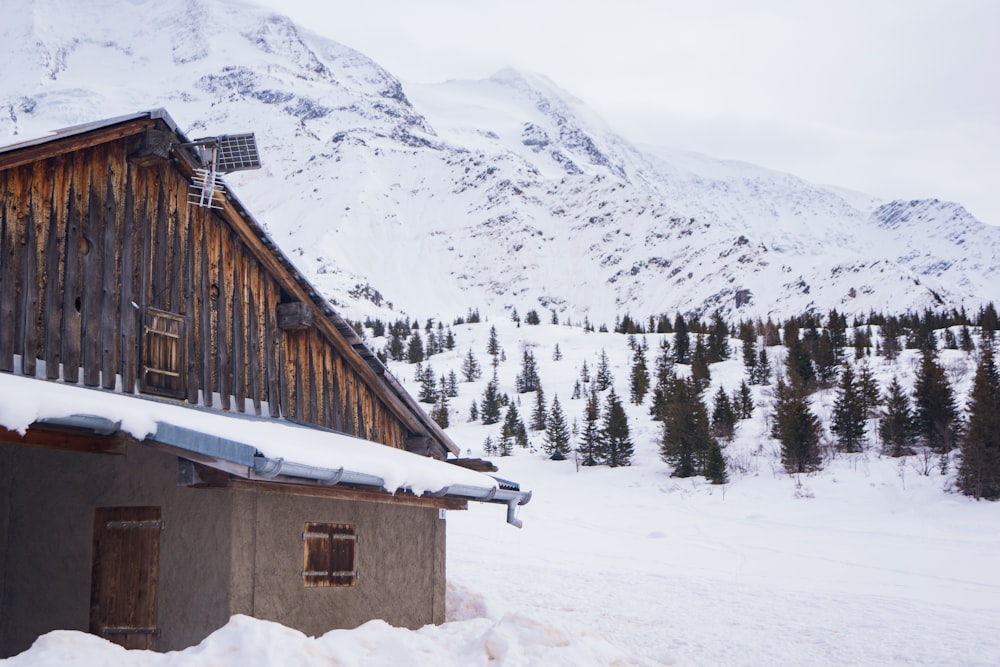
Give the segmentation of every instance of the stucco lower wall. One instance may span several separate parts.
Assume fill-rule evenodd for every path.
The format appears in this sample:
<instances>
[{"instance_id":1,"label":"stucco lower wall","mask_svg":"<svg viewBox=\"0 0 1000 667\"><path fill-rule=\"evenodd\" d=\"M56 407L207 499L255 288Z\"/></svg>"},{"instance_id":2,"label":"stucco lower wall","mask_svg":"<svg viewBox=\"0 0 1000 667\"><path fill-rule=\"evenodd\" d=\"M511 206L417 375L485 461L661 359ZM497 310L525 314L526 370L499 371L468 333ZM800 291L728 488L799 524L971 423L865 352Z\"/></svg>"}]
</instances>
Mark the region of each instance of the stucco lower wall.
<instances>
[{"instance_id":1,"label":"stucco lower wall","mask_svg":"<svg viewBox=\"0 0 1000 667\"><path fill-rule=\"evenodd\" d=\"M55 629L89 630L94 516L95 507L161 506L164 525L160 538L158 604L159 650L179 649L200 642L208 632L229 621L230 545L233 495L225 490L177 487L177 458L141 444L131 444L125 456L90 454L0 444L0 561L3 572L0 599L0 655L9 656L27 649L38 636Z\"/></svg>"},{"instance_id":2,"label":"stucco lower wall","mask_svg":"<svg viewBox=\"0 0 1000 667\"><path fill-rule=\"evenodd\" d=\"M252 600L252 610L234 608L233 611L280 622L310 635L318 636L334 628L354 628L376 617L399 627L418 628L427 624L445 622L445 522L436 508L310 497L274 491L260 485L243 493L254 501L239 500L240 511L255 512L255 521L236 520L239 525L255 525L255 556L252 564L243 559L239 565L254 571L242 584L242 592L234 591L233 600ZM303 529L306 522L353 524L359 537L356 556L359 576L355 585L348 587L306 587L303 583ZM247 594L246 587L252 586L252 594Z\"/></svg>"},{"instance_id":3,"label":"stucco lower wall","mask_svg":"<svg viewBox=\"0 0 1000 667\"><path fill-rule=\"evenodd\" d=\"M237 613L282 623L310 635L320 635L334 628L352 628L378 617L395 626L414 628L445 621L445 522L436 508L389 503L374 503L297 494L265 485L239 482L228 488L177 487L177 457L140 443L132 443L124 455L92 454L0 444L0 658L26 651L37 637L54 629L89 630L95 507L160 506L164 525L160 536L158 602L159 651L175 650L195 645ZM305 522L353 524L359 537L356 556L360 578L353 587L307 588L303 582L303 531Z\"/></svg>"}]
</instances>

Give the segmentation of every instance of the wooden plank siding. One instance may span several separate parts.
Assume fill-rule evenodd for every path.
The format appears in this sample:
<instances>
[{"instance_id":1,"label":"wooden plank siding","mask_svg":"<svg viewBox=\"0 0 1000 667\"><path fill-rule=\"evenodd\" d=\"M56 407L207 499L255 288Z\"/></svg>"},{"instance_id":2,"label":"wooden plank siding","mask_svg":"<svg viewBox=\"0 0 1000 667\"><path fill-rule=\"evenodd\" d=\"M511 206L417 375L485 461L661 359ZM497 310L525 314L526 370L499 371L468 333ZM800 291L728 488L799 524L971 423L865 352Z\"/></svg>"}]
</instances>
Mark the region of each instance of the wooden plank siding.
<instances>
[{"instance_id":1,"label":"wooden plank siding","mask_svg":"<svg viewBox=\"0 0 1000 667\"><path fill-rule=\"evenodd\" d=\"M303 301L303 293L272 254L261 257L265 243L229 219L233 214L188 205L189 180L177 164L168 161L133 163L128 158L148 123L135 123L135 137L118 129L105 141L53 141L46 151L31 147L32 160L0 153L0 370L128 393L143 391L144 318L148 308L175 314L184 319L180 400L223 410L287 417L404 449L406 438L424 429L391 392L375 388L381 381L362 360L344 358L354 352L319 311L312 329L281 331L276 316L279 304Z\"/></svg>"}]
</instances>

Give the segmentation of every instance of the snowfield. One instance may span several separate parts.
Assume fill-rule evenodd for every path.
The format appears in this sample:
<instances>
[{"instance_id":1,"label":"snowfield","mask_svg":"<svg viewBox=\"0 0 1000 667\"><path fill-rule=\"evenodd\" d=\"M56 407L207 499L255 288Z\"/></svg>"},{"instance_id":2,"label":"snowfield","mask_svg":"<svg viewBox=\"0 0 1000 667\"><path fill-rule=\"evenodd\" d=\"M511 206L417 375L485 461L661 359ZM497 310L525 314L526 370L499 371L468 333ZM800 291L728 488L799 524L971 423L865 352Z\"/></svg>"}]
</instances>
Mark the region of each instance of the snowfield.
<instances>
[{"instance_id":1,"label":"snowfield","mask_svg":"<svg viewBox=\"0 0 1000 667\"><path fill-rule=\"evenodd\" d=\"M627 404L636 451L631 468L577 467L573 461L550 462L540 450L517 449L513 457L495 458L502 475L535 493L530 503L520 508L521 531L505 524L502 508L471 503L468 512L448 512L448 623L411 632L375 620L353 630L336 630L315 639L269 622L239 616L194 648L167 654L125 650L82 632L60 631L44 635L28 652L0 663L7 665L205 666L230 665L439 665L460 667L486 665L1000 665L1000 504L974 501L951 490L954 466L945 474L917 457L896 459L880 456L874 444L864 454L832 454L817 474L791 477L781 469L777 445L767 434L768 389L757 387L755 417L740 423L736 437L724 450L730 463L730 484L714 487L700 478L677 479L659 458L657 425L648 419L646 406ZM630 352L624 336L553 325L520 328L499 319L495 324L507 359L497 366L502 389L516 401L513 385L525 343L533 350L548 402L557 393L570 423L582 415L583 401L569 399L583 359L593 371L602 348L609 353L617 394L627 400ZM490 323L455 327L456 349L428 359L436 373L459 372L464 355L472 348L484 370L482 380L460 384L460 396L452 400L450 435L476 456L487 434L495 436L500 426L466 422L469 403L479 398L492 370L485 351ZM972 370L964 354L945 349L941 357L961 403L967 397ZM906 350L895 365L874 357L870 362L883 388L894 372L911 383L914 353ZM731 392L743 372L739 360L712 365L711 396L721 383ZM392 363L392 368L414 393L413 366ZM820 414L832 406L832 391L819 394L813 408ZM533 394L521 394L520 414L526 419L534 406ZM660 336L650 335L648 359L652 365ZM564 359L551 360L557 342ZM541 433L531 432L533 446L541 444Z\"/></svg>"}]
</instances>

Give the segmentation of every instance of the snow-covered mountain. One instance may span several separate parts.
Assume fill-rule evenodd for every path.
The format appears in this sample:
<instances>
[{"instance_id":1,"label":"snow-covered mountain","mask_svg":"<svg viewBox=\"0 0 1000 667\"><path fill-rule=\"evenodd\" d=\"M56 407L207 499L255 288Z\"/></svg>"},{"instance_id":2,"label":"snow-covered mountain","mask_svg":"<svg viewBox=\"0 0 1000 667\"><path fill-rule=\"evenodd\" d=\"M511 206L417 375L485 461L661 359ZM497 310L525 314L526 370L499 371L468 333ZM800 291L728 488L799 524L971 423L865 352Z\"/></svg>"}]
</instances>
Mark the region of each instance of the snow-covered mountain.
<instances>
[{"instance_id":1,"label":"snow-covered mountain","mask_svg":"<svg viewBox=\"0 0 1000 667\"><path fill-rule=\"evenodd\" d=\"M580 102L543 77L505 70L484 81L453 81L436 85L407 86L361 53L301 28L284 17L237 0L93 0L29 0L7 8L0 29L0 142L15 141L61 127L162 106L192 137L254 130L265 160L265 169L228 177L239 195L303 271L350 315L390 307L416 314L462 314L470 307L556 310L562 316L610 323L617 314L708 313L717 308L733 317L790 315L810 309L856 313L980 305L999 296L1000 229L980 223L958 205L933 200L884 202L861 194L813 185L793 176L744 164L632 146Z\"/></svg>"}]
</instances>

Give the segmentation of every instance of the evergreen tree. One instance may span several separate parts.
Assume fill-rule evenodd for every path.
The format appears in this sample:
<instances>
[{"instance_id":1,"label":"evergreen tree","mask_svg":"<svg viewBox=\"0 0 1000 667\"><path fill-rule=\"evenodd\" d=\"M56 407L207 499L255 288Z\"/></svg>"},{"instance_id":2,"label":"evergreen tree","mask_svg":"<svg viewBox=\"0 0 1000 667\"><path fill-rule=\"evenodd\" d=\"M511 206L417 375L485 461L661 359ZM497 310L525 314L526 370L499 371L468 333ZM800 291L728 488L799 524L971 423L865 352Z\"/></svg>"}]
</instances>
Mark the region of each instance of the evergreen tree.
<instances>
[{"instance_id":1,"label":"evergreen tree","mask_svg":"<svg viewBox=\"0 0 1000 667\"><path fill-rule=\"evenodd\" d=\"M495 326L491 326L487 347L487 353L495 358L500 354L500 345L498 339L498 335ZM494 361L494 367L496 364Z\"/></svg>"},{"instance_id":2,"label":"evergreen tree","mask_svg":"<svg viewBox=\"0 0 1000 667\"><path fill-rule=\"evenodd\" d=\"M578 378L574 384L571 396L571 400L575 400L580 399L582 395L581 390L580 380Z\"/></svg>"},{"instance_id":3,"label":"evergreen tree","mask_svg":"<svg viewBox=\"0 0 1000 667\"><path fill-rule=\"evenodd\" d=\"M602 458L612 467L627 466L631 465L631 458L633 454L633 445L630 439L628 420L624 409L613 388L611 388L607 400L603 426L601 430L601 449L604 454Z\"/></svg>"},{"instance_id":4,"label":"evergreen tree","mask_svg":"<svg viewBox=\"0 0 1000 667\"><path fill-rule=\"evenodd\" d=\"M430 417L443 429L449 428L449 407L447 393L443 391L439 393L438 400L431 412Z\"/></svg>"},{"instance_id":5,"label":"evergreen tree","mask_svg":"<svg viewBox=\"0 0 1000 667\"><path fill-rule=\"evenodd\" d=\"M729 397L724 388L721 384L715 396L711 419L712 431L715 437L724 439L728 441L733 438L735 429L736 417L732 404Z\"/></svg>"},{"instance_id":6,"label":"evergreen tree","mask_svg":"<svg viewBox=\"0 0 1000 667\"><path fill-rule=\"evenodd\" d=\"M959 336L959 346L961 350L968 353L975 350L975 344L973 340L968 325L962 325Z\"/></svg>"},{"instance_id":7,"label":"evergreen tree","mask_svg":"<svg viewBox=\"0 0 1000 667\"><path fill-rule=\"evenodd\" d=\"M540 380L537 371L536 362L532 352L528 349L524 349L522 357L522 365L521 370L515 380L515 387L518 393L526 393L536 391L540 386Z\"/></svg>"},{"instance_id":8,"label":"evergreen tree","mask_svg":"<svg viewBox=\"0 0 1000 667\"><path fill-rule=\"evenodd\" d=\"M851 367L848 365L843 368L832 413L831 431L836 435L838 446L843 452L859 452L864 449L866 413L865 407L861 392Z\"/></svg>"},{"instance_id":9,"label":"evergreen tree","mask_svg":"<svg viewBox=\"0 0 1000 667\"><path fill-rule=\"evenodd\" d=\"M728 359L730 355L729 338L729 329L720 312L715 310L712 317L712 323L710 327L707 339L707 355L709 363L716 363Z\"/></svg>"},{"instance_id":10,"label":"evergreen tree","mask_svg":"<svg viewBox=\"0 0 1000 667\"><path fill-rule=\"evenodd\" d=\"M691 376L698 386L700 391L704 390L708 387L711 377L708 361L708 351L702 341L700 334L696 339L695 349L691 359Z\"/></svg>"},{"instance_id":11,"label":"evergreen tree","mask_svg":"<svg viewBox=\"0 0 1000 667\"><path fill-rule=\"evenodd\" d=\"M690 340L687 323L682 316L678 313L675 318L674 325L674 340L673 347L674 361L679 364L685 364L690 362Z\"/></svg>"},{"instance_id":12,"label":"evergreen tree","mask_svg":"<svg viewBox=\"0 0 1000 667\"><path fill-rule=\"evenodd\" d=\"M707 410L700 396L699 389L693 380L675 378L671 383L666 397L662 423L662 432L660 448L661 459L675 468L671 476L682 477L689 477L703 472L708 449L713 439L711 435Z\"/></svg>"},{"instance_id":13,"label":"evergreen tree","mask_svg":"<svg viewBox=\"0 0 1000 667\"><path fill-rule=\"evenodd\" d=\"M608 357L606 351L602 348L595 377L595 384L598 391L601 392L606 390L612 386L614 379L610 369Z\"/></svg>"},{"instance_id":14,"label":"evergreen tree","mask_svg":"<svg viewBox=\"0 0 1000 667\"><path fill-rule=\"evenodd\" d=\"M501 410L501 403L499 393L497 376L494 374L493 378L489 381L484 391L483 397L480 402L480 411L482 419L482 424L487 425L496 423L500 420Z\"/></svg>"},{"instance_id":15,"label":"evergreen tree","mask_svg":"<svg viewBox=\"0 0 1000 667\"><path fill-rule=\"evenodd\" d=\"M454 398L458 396L458 384L457 377L454 370L450 370L445 387L445 392L448 397Z\"/></svg>"},{"instance_id":16,"label":"evergreen tree","mask_svg":"<svg viewBox=\"0 0 1000 667\"><path fill-rule=\"evenodd\" d=\"M560 347L557 342L554 347L552 358L555 361L560 361L563 357Z\"/></svg>"},{"instance_id":17,"label":"evergreen tree","mask_svg":"<svg viewBox=\"0 0 1000 667\"><path fill-rule=\"evenodd\" d=\"M412 364L419 363L424 360L424 350L422 341L419 332L415 331L411 334L407 351L407 361Z\"/></svg>"},{"instance_id":18,"label":"evergreen tree","mask_svg":"<svg viewBox=\"0 0 1000 667\"><path fill-rule=\"evenodd\" d=\"M741 322L739 332L739 337L741 341L742 359L745 371L748 377L756 384L754 380L758 358L756 346L757 338L756 332L752 324L748 322Z\"/></svg>"},{"instance_id":19,"label":"evergreen tree","mask_svg":"<svg viewBox=\"0 0 1000 667\"><path fill-rule=\"evenodd\" d=\"M753 395L750 387L744 379L737 391L733 401L734 411L737 412L739 419L748 419L753 416L754 404Z\"/></svg>"},{"instance_id":20,"label":"evergreen tree","mask_svg":"<svg viewBox=\"0 0 1000 667\"><path fill-rule=\"evenodd\" d=\"M881 403L880 389L877 381L870 367L867 363L861 363L858 368L858 373L857 380L866 418L873 418L879 415L878 409Z\"/></svg>"},{"instance_id":21,"label":"evergreen tree","mask_svg":"<svg viewBox=\"0 0 1000 667\"><path fill-rule=\"evenodd\" d=\"M470 347L463 360L462 369L463 378L465 382L473 382L480 378L482 374L480 365L476 359Z\"/></svg>"},{"instance_id":22,"label":"evergreen tree","mask_svg":"<svg viewBox=\"0 0 1000 667\"><path fill-rule=\"evenodd\" d=\"M552 403L551 410L546 421L545 446L545 451L553 460L561 460L567 457L571 451L570 442L570 433L566 423L565 417L557 396L555 396Z\"/></svg>"},{"instance_id":23,"label":"evergreen tree","mask_svg":"<svg viewBox=\"0 0 1000 667\"><path fill-rule=\"evenodd\" d=\"M816 373L805 342L799 339L795 332L795 338L789 339L790 333L786 330L786 344L788 351L786 362L786 371L789 377L795 376L798 380L801 390L807 394L815 390L816 380Z\"/></svg>"},{"instance_id":24,"label":"evergreen tree","mask_svg":"<svg viewBox=\"0 0 1000 667\"><path fill-rule=\"evenodd\" d=\"M582 363L580 374L580 381L584 384L589 384L591 381L591 377L589 369L585 359Z\"/></svg>"},{"instance_id":25,"label":"evergreen tree","mask_svg":"<svg viewBox=\"0 0 1000 667\"><path fill-rule=\"evenodd\" d=\"M497 449L491 437L488 435L484 442L483 449L484 454L488 456L492 456L497 453Z\"/></svg>"},{"instance_id":26,"label":"evergreen tree","mask_svg":"<svg viewBox=\"0 0 1000 667\"><path fill-rule=\"evenodd\" d=\"M537 431L545 430L547 419L547 410L543 390L540 385L536 391L534 412L532 414L530 428Z\"/></svg>"},{"instance_id":27,"label":"evergreen tree","mask_svg":"<svg viewBox=\"0 0 1000 667\"><path fill-rule=\"evenodd\" d=\"M508 438L516 445L522 447L527 447L528 443L527 436L527 432L518 412L515 404L511 403L508 408L501 430L501 438Z\"/></svg>"},{"instance_id":28,"label":"evergreen tree","mask_svg":"<svg viewBox=\"0 0 1000 667\"><path fill-rule=\"evenodd\" d=\"M420 402L432 404L438 402L437 379L429 363L426 367L423 367L420 378L420 389L418 399Z\"/></svg>"},{"instance_id":29,"label":"evergreen tree","mask_svg":"<svg viewBox=\"0 0 1000 667\"><path fill-rule=\"evenodd\" d=\"M525 318L525 323L528 325L540 325L540 318L538 313L535 309L531 309L526 313Z\"/></svg>"},{"instance_id":30,"label":"evergreen tree","mask_svg":"<svg viewBox=\"0 0 1000 667\"><path fill-rule=\"evenodd\" d=\"M591 466L596 465L601 462L598 457L600 453L600 428L598 423L600 412L599 397L596 391L592 389L588 397L584 412L584 418L580 436L580 442L578 450L583 458L582 465Z\"/></svg>"},{"instance_id":31,"label":"evergreen tree","mask_svg":"<svg viewBox=\"0 0 1000 667\"><path fill-rule=\"evenodd\" d=\"M720 445L718 441L712 440L709 444L706 460L704 475L709 482L716 485L721 485L729 482L726 466L726 462Z\"/></svg>"},{"instance_id":32,"label":"evergreen tree","mask_svg":"<svg viewBox=\"0 0 1000 667\"><path fill-rule=\"evenodd\" d=\"M817 383L822 387L828 387L832 385L836 378L839 359L831 337L828 331L824 331L819 337L817 342L815 351L813 355L813 359L815 366Z\"/></svg>"},{"instance_id":33,"label":"evergreen tree","mask_svg":"<svg viewBox=\"0 0 1000 667\"><path fill-rule=\"evenodd\" d=\"M894 457L910 455L914 453L912 447L916 444L918 433L910 401L908 396L899 382L898 378L894 376L888 388L883 402L884 406L879 419L878 428L879 437L881 441L883 454Z\"/></svg>"},{"instance_id":34,"label":"evergreen tree","mask_svg":"<svg viewBox=\"0 0 1000 667\"><path fill-rule=\"evenodd\" d=\"M675 378L674 360L672 356L669 343L666 339L662 339L660 345L660 353L657 358L655 370L656 376L656 384L654 388L650 405L650 414L654 420L661 421L667 398L671 390L671 384Z\"/></svg>"},{"instance_id":35,"label":"evergreen tree","mask_svg":"<svg viewBox=\"0 0 1000 667\"><path fill-rule=\"evenodd\" d=\"M392 330L387 348L387 356L394 361L402 361L404 358L405 348L400 333L396 330Z\"/></svg>"},{"instance_id":36,"label":"evergreen tree","mask_svg":"<svg viewBox=\"0 0 1000 667\"><path fill-rule=\"evenodd\" d=\"M766 348L762 347L759 352L758 361L755 370L756 372L750 376L751 384L764 385L769 384L771 373L771 367Z\"/></svg>"},{"instance_id":37,"label":"evergreen tree","mask_svg":"<svg viewBox=\"0 0 1000 667\"><path fill-rule=\"evenodd\" d=\"M820 423L809 407L807 394L802 382L798 377L791 375L788 381L779 378L775 391L776 396L772 426L772 436L780 442L782 451L782 462L789 474L796 473L810 472L820 468L821 459L819 447L820 437Z\"/></svg>"},{"instance_id":38,"label":"evergreen tree","mask_svg":"<svg viewBox=\"0 0 1000 667\"><path fill-rule=\"evenodd\" d=\"M991 345L984 345L982 358L977 368L970 399L968 426L961 447L962 458L958 470L958 487L965 494L977 499L1000 500L1000 375L995 364Z\"/></svg>"},{"instance_id":39,"label":"evergreen tree","mask_svg":"<svg viewBox=\"0 0 1000 667\"><path fill-rule=\"evenodd\" d=\"M637 345L634 351L630 382L630 399L633 404L640 405L649 389L649 377L646 358L644 350L642 346Z\"/></svg>"},{"instance_id":40,"label":"evergreen tree","mask_svg":"<svg viewBox=\"0 0 1000 667\"><path fill-rule=\"evenodd\" d=\"M961 428L959 413L953 391L942 367L938 364L932 351L926 349L922 355L915 382L914 393L914 407L919 436L923 444L936 452L944 454L951 451L957 444Z\"/></svg>"},{"instance_id":41,"label":"evergreen tree","mask_svg":"<svg viewBox=\"0 0 1000 667\"><path fill-rule=\"evenodd\" d=\"M479 411L477 403L475 400L473 400L470 407L469 416L469 421L474 422L479 420Z\"/></svg>"}]
</instances>

